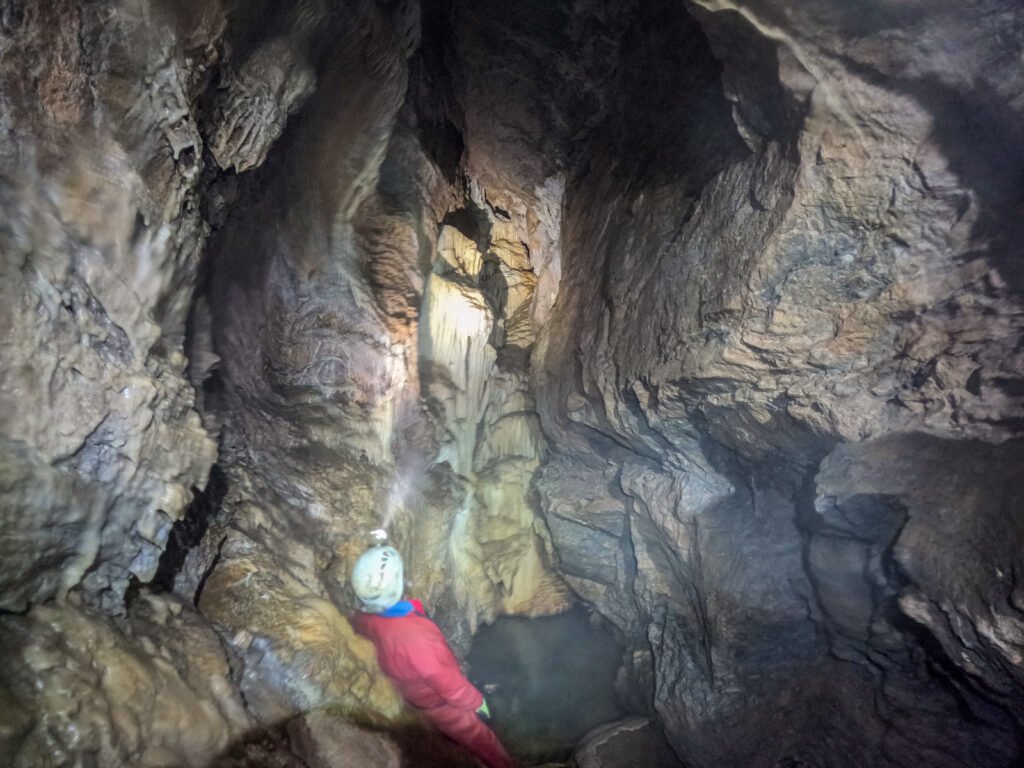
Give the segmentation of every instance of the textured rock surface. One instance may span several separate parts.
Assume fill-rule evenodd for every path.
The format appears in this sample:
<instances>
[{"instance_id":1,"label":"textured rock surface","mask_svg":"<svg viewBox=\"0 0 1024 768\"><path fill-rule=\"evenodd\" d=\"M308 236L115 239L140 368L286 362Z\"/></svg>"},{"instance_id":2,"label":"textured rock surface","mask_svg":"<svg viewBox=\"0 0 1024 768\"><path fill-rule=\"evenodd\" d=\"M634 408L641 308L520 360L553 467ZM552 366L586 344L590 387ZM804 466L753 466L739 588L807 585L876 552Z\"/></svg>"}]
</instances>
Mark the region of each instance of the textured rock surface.
<instances>
[{"instance_id":1,"label":"textured rock surface","mask_svg":"<svg viewBox=\"0 0 1024 768\"><path fill-rule=\"evenodd\" d=\"M816 479L817 506L807 525L812 532L807 558L825 620L833 634L833 650L856 659L863 653L882 669L909 652L919 664L921 651L898 630L921 642L937 643L939 648L931 647L929 662L937 667L936 674L968 701L991 716L991 705L1002 704L1013 718L1020 719L1022 642L1021 588L1013 576L1021 569L1022 499L1013 477L1022 459L1021 441L1012 440L996 445L973 441L964 443L921 434L887 436L876 441L840 446L826 459ZM855 575L865 581L858 591L844 587ZM970 693L980 694L984 700L976 703Z\"/></svg>"},{"instance_id":2,"label":"textured rock surface","mask_svg":"<svg viewBox=\"0 0 1024 768\"><path fill-rule=\"evenodd\" d=\"M385 736L366 731L353 725L321 713L313 712L294 720L287 726L292 749L309 768L358 768L362 766L377 768L399 768L402 764L399 748Z\"/></svg>"},{"instance_id":3,"label":"textured rock surface","mask_svg":"<svg viewBox=\"0 0 1024 768\"><path fill-rule=\"evenodd\" d=\"M681 765L672 750L659 731L645 718L630 718L602 726L587 734L581 741L570 762L574 768L602 768L613 766L617 768L647 768L651 766L661 766L668 768Z\"/></svg>"},{"instance_id":4,"label":"textured rock surface","mask_svg":"<svg viewBox=\"0 0 1024 768\"><path fill-rule=\"evenodd\" d=\"M241 660L240 688L251 711L264 723L274 723L299 712L329 704L354 709L365 707L387 714L397 714L401 701L376 668L373 645L357 636L332 602L313 593L285 571L274 556L254 553L256 542L247 541L247 555L238 556L243 544L235 537L221 548L222 562L210 573L197 604L202 614L215 622Z\"/></svg>"},{"instance_id":5,"label":"textured rock surface","mask_svg":"<svg viewBox=\"0 0 1024 768\"><path fill-rule=\"evenodd\" d=\"M654 703L679 754L696 765L858 764L1011 765L1020 727L990 707L1014 677L1002 666L1013 643L1014 610L1000 616L978 603L969 611L996 640L974 639L969 628L945 629L937 619L969 612L946 603L966 577L964 559L986 573L982 595L997 589L998 572L980 564L1000 551L1002 533L983 522L990 513L1013 521L1021 514L1011 495L970 503L970 489L1012 483L1008 463L954 461L981 448L967 437L997 443L1019 432L1020 328L1019 266L1014 265L1020 106L1004 89L1018 81L1020 14L996 2L982 18L948 6L919 15L853 12L846 5L823 2L768 10L759 4L695 3L696 29L679 13L654 3L644 44L623 52L623 75L645 104L662 103L656 123L638 125L628 107L610 115L592 140L614 160L588 168L566 184L560 299L540 337L536 398L555 451L539 482L554 541L571 584L616 622L646 624L655 667ZM947 490L947 504L969 521L953 538L985 538L984 555L937 558L937 524L918 518L918 533L896 545L902 561L931 563L924 589L885 584L858 566L881 559L900 514L883 500L835 533L806 510L830 492L810 480L836 443L923 429L952 441L940 473L963 470L962 484ZM965 638L1000 683L994 692L931 669L939 683L924 683L918 664L961 666ZM671 27L689 39L690 86L681 90L676 76L651 69L637 50L667 52ZM909 437L888 456L906 477L937 469ZM835 709L830 724L800 703L816 700ZM635 570L596 566L635 558ZM981 30L998 28L1008 35L1001 44ZM958 705L976 713L964 728ZM895 651L905 654L884 663L873 656ZM965 117L983 108L983 126ZM873 710L874 689L888 704ZM916 616L913 628L892 613Z\"/></svg>"},{"instance_id":6,"label":"textured rock surface","mask_svg":"<svg viewBox=\"0 0 1024 768\"><path fill-rule=\"evenodd\" d=\"M102 616L70 607L40 607L21 617L6 617L0 628L0 642L6 663L0 677L2 734L0 746L13 767L80 765L83 754L103 765L128 764L141 766L206 765L254 723L240 698L218 638L205 622L177 600L152 596L139 604L130 619L113 626Z\"/></svg>"},{"instance_id":7,"label":"textured rock surface","mask_svg":"<svg viewBox=\"0 0 1024 768\"><path fill-rule=\"evenodd\" d=\"M323 759L337 730L342 762L379 737L333 721L293 720L320 706L395 716L400 704L343 616L355 607L347 575L370 530L383 525L406 556L411 590L426 601L460 650L480 623L506 612L537 616L566 608L573 595L609 619L624 644L618 690L689 766L1014 766L1024 750L1024 602L1018 584L1024 527L1019 475L1024 404L1023 220L1024 14L1012 0L909 2L653 0L500 3L496 0L237 2L8 2L0 3L0 355L0 640L11 663L0 678L0 746L23 766L100 763L294 766ZM178 522L217 460L216 481Z\"/></svg>"},{"instance_id":8,"label":"textured rock surface","mask_svg":"<svg viewBox=\"0 0 1024 768\"><path fill-rule=\"evenodd\" d=\"M296 8L283 43L265 42L252 17L229 3L14 3L3 5L0 50L3 138L0 148L0 189L6 214L0 231L3 365L0 378L0 609L28 613L0 616L0 633L10 665L4 670L3 753L22 766L80 765L84 754L101 764L206 765L255 724L322 703L396 713L399 701L333 604L284 573L258 591L238 590L233 578L250 575L229 561L212 579L209 560L238 551L208 519L186 521L219 537L193 553L183 552L179 533L165 552L171 526L186 510L195 487L203 487L217 453L214 439L202 428L191 384L201 384L218 360L209 347L193 340L193 363L201 364L186 383L185 324L211 219L221 221L233 182L213 175L201 136L213 136L218 159L241 170L259 164L296 102L311 89L304 68L287 64L322 52L304 24L331 30L338 22L311 8ZM289 76L268 84L273 114L242 114L238 108L274 56ZM212 76L230 48L251 54L248 67ZM183 601L157 597L137 584L156 578L164 588L178 580ZM236 607L263 608L271 594L289 609L284 617L271 606L239 618ZM203 588L211 618L197 614L192 602ZM233 134L214 131L231 103ZM180 555L191 566L178 578L168 563ZM278 564L264 555L265 576L274 577ZM281 654L272 645L288 635ZM265 634L246 634L256 624Z\"/></svg>"},{"instance_id":9,"label":"textured rock surface","mask_svg":"<svg viewBox=\"0 0 1024 768\"><path fill-rule=\"evenodd\" d=\"M4 468L0 500L0 557L8 564L0 606L14 610L63 593L84 579L89 595L109 609L116 607L130 575L146 580L153 575L169 528L188 503L193 485L202 485L216 451L192 408L194 394L182 376L187 362L181 350L185 318L206 229L196 207L202 144L196 125L195 103L225 20L215 4L203 12L184 6L174 13L140 7L113 11L64 2L39 5L13 4L0 41L4 139L0 157L4 209L1 314L3 364L0 379L0 452Z\"/></svg>"},{"instance_id":10,"label":"textured rock surface","mask_svg":"<svg viewBox=\"0 0 1024 768\"><path fill-rule=\"evenodd\" d=\"M529 391L527 364L535 333L529 320L535 278L525 244L501 222L425 148L419 123L433 115L415 101L429 99L425 55L409 62L420 29L417 5L381 9L367 2L347 23L344 51L325 63L316 92L291 133L279 142L281 160L261 169L213 244L209 295L219 390L208 399L223 427L221 460L231 484L218 569L263 570L267 556L311 593L354 608L347 586L349 568L374 528L385 526L405 555L412 589L432 606L458 643L479 623L503 611L542 613L566 607L568 592L548 568L550 546L526 498L543 443ZM218 623L233 623L211 604L202 610Z\"/></svg>"}]
</instances>

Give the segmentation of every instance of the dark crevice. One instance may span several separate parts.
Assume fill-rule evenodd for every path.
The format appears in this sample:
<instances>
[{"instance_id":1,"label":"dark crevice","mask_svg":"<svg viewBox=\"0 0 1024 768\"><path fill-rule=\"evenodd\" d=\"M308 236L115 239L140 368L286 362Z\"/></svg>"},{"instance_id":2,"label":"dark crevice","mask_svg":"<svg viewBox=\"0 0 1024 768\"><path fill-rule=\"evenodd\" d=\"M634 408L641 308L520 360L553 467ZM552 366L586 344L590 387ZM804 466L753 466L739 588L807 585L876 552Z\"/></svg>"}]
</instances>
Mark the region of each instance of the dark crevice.
<instances>
[{"instance_id":1,"label":"dark crevice","mask_svg":"<svg viewBox=\"0 0 1024 768\"><path fill-rule=\"evenodd\" d=\"M213 465L205 490L194 489L194 497L184 516L174 524L168 538L164 551L160 557L156 573L150 583L150 587L157 592L174 592L175 580L182 568L189 551L199 544L206 533L212 520L218 513L228 489L227 477L218 465Z\"/></svg>"},{"instance_id":2,"label":"dark crevice","mask_svg":"<svg viewBox=\"0 0 1024 768\"><path fill-rule=\"evenodd\" d=\"M195 595L193 599L193 604L198 608L203 591L208 580L211 575L215 570L221 559L223 546L227 539L227 536L223 536L218 542L215 555L209 565L203 573L198 583Z\"/></svg>"}]
</instances>

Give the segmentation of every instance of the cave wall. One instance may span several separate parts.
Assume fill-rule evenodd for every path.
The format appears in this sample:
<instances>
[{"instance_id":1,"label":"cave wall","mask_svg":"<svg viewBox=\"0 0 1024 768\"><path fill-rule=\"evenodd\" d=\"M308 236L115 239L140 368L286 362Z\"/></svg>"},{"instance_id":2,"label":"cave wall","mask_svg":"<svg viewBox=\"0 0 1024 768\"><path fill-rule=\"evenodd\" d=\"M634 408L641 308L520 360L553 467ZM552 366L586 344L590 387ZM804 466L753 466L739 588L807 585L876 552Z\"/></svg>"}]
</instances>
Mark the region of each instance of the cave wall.
<instances>
[{"instance_id":1,"label":"cave wall","mask_svg":"<svg viewBox=\"0 0 1024 768\"><path fill-rule=\"evenodd\" d=\"M419 6L412 4L382 10L369 3L344 54L327 59L315 93L267 165L229 194L239 198L211 247L211 277L200 301L209 308L212 343L220 362L211 377L207 402L221 431L221 461L231 486L219 530L181 576L186 580L218 558L199 605L206 615L257 636L266 635L265 621L233 608L251 586L240 575L280 561L276 569L295 577L295 585L274 596L272 609L287 615L293 598L306 594L326 595L348 611L355 608L347 576L374 529L384 526L405 555L411 590L431 603L456 643L499 612L545 613L565 607L568 593L548 567L546 538L525 498L542 445L525 369L534 335L528 317L535 279L525 246L508 226L490 221L486 204L457 172L458 132L435 106L422 106L445 73L434 46L409 61L419 42ZM229 620L214 609L214 599L234 616Z\"/></svg>"},{"instance_id":2,"label":"cave wall","mask_svg":"<svg viewBox=\"0 0 1024 768\"><path fill-rule=\"evenodd\" d=\"M566 183L561 290L534 357L538 404L553 453L538 481L556 549L570 584L620 626L642 622L654 665L654 703L679 754L694 765L850 764L1009 765L1019 747L1019 705L1007 703L1004 658L1020 614L1006 599L1008 565L961 572L964 560L997 558L1005 525L1020 524L1009 463L953 459L992 451L1019 430L1020 324L1019 266L1014 253L1019 217L1019 100L1012 97L1020 17L996 2L979 25L952 6L920 13L825 2L767 9L758 4L693 3L691 22L677 9L650 3L644 10L658 21L622 55L621 114L610 113L590 139L605 162L585 168ZM855 518L832 507L837 463L845 456L889 456L888 472L917 482L862 481L879 500ZM990 538L981 555L936 556L946 538ZM977 586L975 609L955 607L947 590L966 580ZM690 82L646 62L686 56ZM659 109L649 125L629 105L634 95ZM944 476L944 496L935 500L931 472ZM888 571L892 552L897 561L931 566ZM958 514L974 533L947 528ZM996 527L979 522L991 514L1005 520ZM999 489L976 503L980 487Z\"/></svg>"},{"instance_id":3,"label":"cave wall","mask_svg":"<svg viewBox=\"0 0 1024 768\"><path fill-rule=\"evenodd\" d=\"M208 764L257 725L293 715L309 702L355 706L367 701L386 716L398 712L398 698L376 669L371 646L359 642L332 602L305 592L286 618L271 615L267 635L284 632L315 652L279 660L263 645L264 666L280 665L267 685L244 661L245 633L224 609L203 616L194 606L210 575L202 547L189 554L176 594L165 594L176 578L168 563L179 556L180 521L218 456L216 415L202 406L203 384L220 362L211 345L208 305L192 304L209 232L221 227L235 190L224 169L249 170L261 164L289 116L309 94L323 41L310 36L310 28L337 30L332 18L318 2L303 3L275 19L267 38L267 8L219 3L130 2L106 4L13 2L2 7L3 188L5 204L3 276L3 367L0 409L0 559L3 563L0 645L8 662L0 676L0 751L17 766L81 765L83 760L132 765ZM292 582L278 577L273 586L286 591ZM308 683L304 664L321 675ZM182 522L197 525L194 508Z\"/></svg>"},{"instance_id":4,"label":"cave wall","mask_svg":"<svg viewBox=\"0 0 1024 768\"><path fill-rule=\"evenodd\" d=\"M5 209L2 313L4 364L0 383L3 465L3 609L14 610L64 593L84 579L91 602L113 607L131 576L147 580L154 573L166 533L190 500L192 485L201 486L217 452L192 408L194 395L183 374L187 363L181 347L185 321L206 228L197 208L202 143L192 106L214 61L223 16L184 8L177 14L155 8L146 24L137 13L111 16L70 2L36 7L18 3L5 9L3 37L3 176ZM133 35L143 35L146 45L135 45Z\"/></svg>"},{"instance_id":5,"label":"cave wall","mask_svg":"<svg viewBox=\"0 0 1024 768\"><path fill-rule=\"evenodd\" d=\"M1 317L4 366L0 378L0 609L0 643L6 663L0 677L0 750L13 765L77 765L85 753L108 765L129 758L145 765L207 758L251 723L230 680L229 666L214 631L176 599L152 598L131 621L124 617L127 586L154 577L172 524L184 514L195 488L204 486L217 446L201 425L183 347L186 318L208 227L199 211L204 163L196 103L217 63L226 18L220 5L138 3L117 9L71 2L37 4L16 2L3 5L0 53L3 135L0 152L3 203Z\"/></svg>"},{"instance_id":6,"label":"cave wall","mask_svg":"<svg viewBox=\"0 0 1024 768\"><path fill-rule=\"evenodd\" d=\"M411 591L426 600L457 648L499 613L552 614L578 599L608 619L625 645L620 691L632 710L651 714L689 765L1012 765L1022 749L1021 496L1015 487L1024 385L1020 265L1024 19L1014 3L680 2L494 2L215 2L0 4L0 191L4 201L0 400L0 646L13 663L0 672L0 749L24 766L73 764L85 752L106 763L205 765L241 736L322 706L395 717L400 702L343 616L355 607L347 576L371 529L384 525L406 556Z\"/></svg>"}]
</instances>

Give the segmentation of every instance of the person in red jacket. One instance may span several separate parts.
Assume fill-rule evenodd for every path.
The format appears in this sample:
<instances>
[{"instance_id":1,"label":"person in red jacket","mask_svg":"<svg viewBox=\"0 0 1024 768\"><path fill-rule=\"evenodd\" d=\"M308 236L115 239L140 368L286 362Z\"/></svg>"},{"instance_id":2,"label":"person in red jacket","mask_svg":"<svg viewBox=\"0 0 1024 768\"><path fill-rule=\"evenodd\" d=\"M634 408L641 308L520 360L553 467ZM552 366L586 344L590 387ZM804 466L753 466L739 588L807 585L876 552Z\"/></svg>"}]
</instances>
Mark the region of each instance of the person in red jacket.
<instances>
[{"instance_id":1,"label":"person in red jacket","mask_svg":"<svg viewBox=\"0 0 1024 768\"><path fill-rule=\"evenodd\" d=\"M445 735L478 758L489 768L514 768L514 764L497 737L482 721L480 716L490 716L484 697L464 676L454 655L439 628L427 616L419 600L402 600L404 588L402 559L396 549L378 544L361 555L353 569L352 583L363 609L353 617L353 626L357 632L371 640L376 648L379 664L408 703L417 709Z\"/></svg>"}]
</instances>

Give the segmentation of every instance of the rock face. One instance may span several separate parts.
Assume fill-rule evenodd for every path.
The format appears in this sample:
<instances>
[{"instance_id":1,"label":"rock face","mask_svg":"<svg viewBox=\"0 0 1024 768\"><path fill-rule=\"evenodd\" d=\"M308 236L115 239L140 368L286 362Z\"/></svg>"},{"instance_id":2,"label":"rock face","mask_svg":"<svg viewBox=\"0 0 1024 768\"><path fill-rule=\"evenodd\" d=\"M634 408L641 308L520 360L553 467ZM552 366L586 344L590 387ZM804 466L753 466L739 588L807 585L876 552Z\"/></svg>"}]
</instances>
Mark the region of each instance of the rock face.
<instances>
[{"instance_id":1,"label":"rock face","mask_svg":"<svg viewBox=\"0 0 1024 768\"><path fill-rule=\"evenodd\" d=\"M1009 480L1021 463L1021 440L1009 440L997 445L972 441L963 442L917 433L893 435L857 445L841 445L826 459L816 479L818 493L814 514L809 516L808 564L825 621L832 631L832 649L843 657L868 658L883 671L921 649L904 634L929 644L934 656L928 662L941 667L943 680L969 700L981 695L980 709L991 717L997 705L1019 717L1015 703L1020 701L1022 618L1020 588L1014 581L1022 532L1020 489ZM854 573L862 580L857 591L843 586L855 582ZM895 694L888 703L898 706Z\"/></svg>"},{"instance_id":2,"label":"rock face","mask_svg":"<svg viewBox=\"0 0 1024 768\"><path fill-rule=\"evenodd\" d=\"M174 599L152 596L139 605L132 619L113 626L101 616L69 607L41 606L25 617L6 617L0 630L0 645L9 664L0 683L1 747L13 766L75 765L85 753L103 765L127 764L145 766L206 764L253 723L231 678L231 671L215 632L187 606Z\"/></svg>"},{"instance_id":3,"label":"rock face","mask_svg":"<svg viewBox=\"0 0 1024 768\"><path fill-rule=\"evenodd\" d=\"M645 768L649 766L662 766L666 768L681 765L660 732L645 718L629 718L597 728L582 739L570 763L575 768L602 768L606 766L615 766L619 768Z\"/></svg>"},{"instance_id":4,"label":"rock face","mask_svg":"<svg viewBox=\"0 0 1024 768\"><path fill-rule=\"evenodd\" d=\"M382 713L396 713L399 702L373 663L372 649L356 640L335 605L296 589L307 610L265 620L280 631L310 624L282 657L266 652L271 633L251 639L244 630L269 612L233 622L224 610L216 627L192 605L210 576L197 552L195 580L182 579L181 598L161 597L142 585L159 576L165 582L167 537L218 458L215 437L203 428L184 350L186 326L211 219L223 208L226 182L214 176L202 136L211 136L217 159L240 169L260 163L299 96L310 89L298 64L269 100L281 109L263 135L263 114L232 111L234 129L249 137L243 142L219 135L209 116L251 98L246 88L268 74L256 65L273 57L246 15L228 3L13 3L0 8L0 93L3 99L0 188L6 214L0 228L3 361L0 390L0 609L22 615L0 615L0 641L10 662L0 674L2 754L16 766L79 765L83 759L144 766L208 764L268 712L294 714L305 701L354 706L368 700ZM295 62L318 52L298 13L287 37ZM255 51L241 74L213 77L230 46ZM203 600L217 607L237 569L226 568L210 581ZM274 663L285 666L264 689L249 682ZM293 582L277 578L278 593L292 597ZM279 43L274 66L287 64ZM323 28L338 26L324 15Z\"/></svg>"},{"instance_id":5,"label":"rock face","mask_svg":"<svg viewBox=\"0 0 1024 768\"><path fill-rule=\"evenodd\" d=\"M309 768L338 768L366 766L377 768L399 768L402 764L399 749L384 736L367 732L355 726L319 713L312 713L289 723L289 735L295 751Z\"/></svg>"},{"instance_id":6,"label":"rock face","mask_svg":"<svg viewBox=\"0 0 1024 768\"><path fill-rule=\"evenodd\" d=\"M1019 746L1019 706L1008 704L1006 660L1018 615L1006 600L1003 536L1019 544L1019 510L1006 460L952 458L1014 451L1005 441L1019 432L1021 357L1019 272L1010 251L1017 231L1020 102L997 94L1020 79L1008 48L982 42L988 28L1022 29L1020 14L998 4L976 25L951 7L921 15L850 13L843 4L820 3L767 10L754 4L694 3L691 17L653 3L644 39L623 52L622 92L663 107L650 125L633 119L641 105L609 115L591 140L611 162L588 167L566 184L561 291L535 354L537 399L553 452L539 483L561 566L575 589L621 626L645 625L654 665L654 704L678 753L694 765L870 764L1010 765ZM685 38L689 84L646 63L653 49L668 58ZM839 468L859 455L854 443L887 474L861 469L863 491ZM937 553L966 541L985 541L980 551ZM967 610L954 583L980 596ZM985 129L964 119L983 103Z\"/></svg>"},{"instance_id":7,"label":"rock face","mask_svg":"<svg viewBox=\"0 0 1024 768\"><path fill-rule=\"evenodd\" d=\"M528 501L530 482L544 448L529 382L528 360L536 336L530 317L536 279L527 246L513 226L490 209L478 189L462 184L425 145L419 100L431 99L435 66L424 53L409 63L419 37L419 6L365 6L340 28L351 44L323 64L316 92L288 135L281 139L280 159L255 173L211 247L211 277L205 289L219 367L208 403L222 429L221 463L230 480L218 569L261 572L283 551L289 555L275 567L294 577L294 590L279 594L283 617L294 599L328 596L347 611L356 607L347 586L349 570L374 529L384 527L404 553L412 589L435 609L454 642L460 645L479 622L503 612L538 614L566 608L570 593L549 568L550 544ZM202 611L219 623L233 623L203 595ZM222 604L232 610L239 597L233 591ZM264 626L249 623L248 631L265 636Z\"/></svg>"},{"instance_id":8,"label":"rock face","mask_svg":"<svg viewBox=\"0 0 1024 768\"><path fill-rule=\"evenodd\" d=\"M369 747L384 766L400 759L386 738L322 713L394 718L402 706L344 617L356 607L347 577L371 530L383 526L405 555L411 591L426 601L457 649L499 613L540 617L581 601L611 623L624 650L618 688L637 719L579 749L579 762L620 760L609 746L658 727L687 766L1014 766L1024 750L1023 500L1015 482L1024 456L1024 280L1017 251L1024 231L1023 11L1009 0L872 3L743 0L522 2L393 0L0 2L0 347L0 647L0 749L15 765L348 764Z\"/></svg>"},{"instance_id":9,"label":"rock face","mask_svg":"<svg viewBox=\"0 0 1024 768\"><path fill-rule=\"evenodd\" d=\"M2 290L3 366L0 375L0 506L0 558L5 562L0 607L10 611L63 594L82 581L92 601L114 611L130 578L151 579L170 527L189 503L192 485L202 485L217 452L192 409L194 394L182 376L187 362L181 349L185 318L207 228L197 209L202 145L193 108L225 22L221 11L153 13L146 22L129 11L104 18L98 10L64 2L5 7L3 36L0 40L4 140L0 157L5 217L2 233Z\"/></svg>"}]
</instances>

